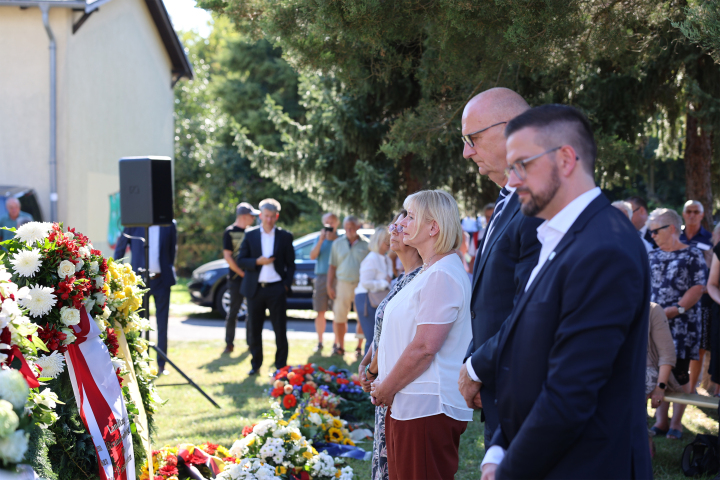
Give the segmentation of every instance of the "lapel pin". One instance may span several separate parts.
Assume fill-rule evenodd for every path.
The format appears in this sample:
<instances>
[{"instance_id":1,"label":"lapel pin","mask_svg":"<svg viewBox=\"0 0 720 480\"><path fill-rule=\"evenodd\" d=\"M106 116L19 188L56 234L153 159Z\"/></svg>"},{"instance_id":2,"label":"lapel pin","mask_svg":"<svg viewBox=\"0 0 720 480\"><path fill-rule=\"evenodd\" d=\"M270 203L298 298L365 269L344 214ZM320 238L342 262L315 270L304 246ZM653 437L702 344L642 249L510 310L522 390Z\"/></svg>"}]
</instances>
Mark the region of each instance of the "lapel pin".
<instances>
[{"instance_id":1,"label":"lapel pin","mask_svg":"<svg viewBox=\"0 0 720 480\"><path fill-rule=\"evenodd\" d=\"M554 260L552 259L556 256L556 252L554 251L549 255L548 260L549 261Z\"/></svg>"}]
</instances>

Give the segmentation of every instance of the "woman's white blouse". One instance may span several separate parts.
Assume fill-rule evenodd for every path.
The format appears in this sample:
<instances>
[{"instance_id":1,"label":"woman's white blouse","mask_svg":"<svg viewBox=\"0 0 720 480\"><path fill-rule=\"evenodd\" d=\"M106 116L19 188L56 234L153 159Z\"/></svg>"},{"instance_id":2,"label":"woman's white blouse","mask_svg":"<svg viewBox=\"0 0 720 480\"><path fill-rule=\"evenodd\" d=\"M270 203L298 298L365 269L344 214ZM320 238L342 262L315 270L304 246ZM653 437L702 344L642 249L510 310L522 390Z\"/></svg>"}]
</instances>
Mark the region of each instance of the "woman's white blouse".
<instances>
[{"instance_id":1,"label":"woman's white blouse","mask_svg":"<svg viewBox=\"0 0 720 480\"><path fill-rule=\"evenodd\" d=\"M443 258L418 275L399 292L387 305L384 313L383 330L378 348L379 372L378 377L381 382L387 377L415 336L419 324L453 324L448 336L427 370L395 395L392 406L392 419L407 420L435 415L441 413L460 421L472 421L473 411L468 408L458 388L459 372L463 365L463 358L472 337L470 310L471 286L459 256L452 254Z\"/></svg>"},{"instance_id":2,"label":"woman's white blouse","mask_svg":"<svg viewBox=\"0 0 720 480\"><path fill-rule=\"evenodd\" d=\"M372 251L361 261L359 276L359 282L354 292L356 294L379 291L389 288L388 277L392 278L393 274L391 261L388 257Z\"/></svg>"}]
</instances>

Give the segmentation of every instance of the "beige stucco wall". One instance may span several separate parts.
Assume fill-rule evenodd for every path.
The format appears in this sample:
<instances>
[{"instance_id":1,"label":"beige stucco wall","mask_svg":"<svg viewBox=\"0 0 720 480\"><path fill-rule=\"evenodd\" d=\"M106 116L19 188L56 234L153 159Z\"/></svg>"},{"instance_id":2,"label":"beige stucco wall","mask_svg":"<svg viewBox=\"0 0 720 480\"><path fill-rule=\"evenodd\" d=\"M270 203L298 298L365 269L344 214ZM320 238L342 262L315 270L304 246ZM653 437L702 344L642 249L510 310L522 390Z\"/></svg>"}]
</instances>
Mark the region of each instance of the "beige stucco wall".
<instances>
[{"instance_id":1,"label":"beige stucco wall","mask_svg":"<svg viewBox=\"0 0 720 480\"><path fill-rule=\"evenodd\" d=\"M112 0L89 18L76 34L72 35L72 24L81 14L67 9L51 9L50 21L58 43L58 219L89 236L96 247L108 254L109 195L119 190L117 160L124 156L153 155L173 156L173 93L171 87L171 63L143 0ZM9 47L0 49L0 184L32 186L38 192L44 216L49 220L49 169L48 165L49 97L48 42L38 8L23 10L13 7L0 7L0 44Z\"/></svg>"}]
</instances>

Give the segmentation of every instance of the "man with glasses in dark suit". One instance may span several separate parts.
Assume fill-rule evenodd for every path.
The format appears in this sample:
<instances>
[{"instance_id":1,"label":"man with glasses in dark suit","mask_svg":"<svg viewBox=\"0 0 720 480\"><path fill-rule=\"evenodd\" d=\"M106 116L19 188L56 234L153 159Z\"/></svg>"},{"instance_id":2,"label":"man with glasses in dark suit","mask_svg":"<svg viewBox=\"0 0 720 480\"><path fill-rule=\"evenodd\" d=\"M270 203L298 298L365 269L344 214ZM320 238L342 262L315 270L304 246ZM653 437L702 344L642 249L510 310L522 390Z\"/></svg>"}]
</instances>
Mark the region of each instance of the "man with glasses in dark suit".
<instances>
[{"instance_id":1,"label":"man with glasses in dark suit","mask_svg":"<svg viewBox=\"0 0 720 480\"><path fill-rule=\"evenodd\" d=\"M499 422L494 388L481 388L482 383L490 379L476 376L474 366L481 364L493 356L494 346L493 338L509 315L516 300L537 261L540 248L536 230L542 221L520 214L520 204L514 188L508 188L505 174L506 162L505 138L502 131L509 120L530 108L524 99L514 91L504 88L494 88L477 95L466 105L462 119L462 129L464 145L463 155L476 163L481 175L486 175L500 187L501 191L478 248L474 266L471 303L471 316L473 336L467 352L466 368L461 369L459 388L469 408L483 407L485 440L487 446Z\"/></svg>"},{"instance_id":2,"label":"man with glasses in dark suit","mask_svg":"<svg viewBox=\"0 0 720 480\"><path fill-rule=\"evenodd\" d=\"M632 207L632 214L631 221L637 230L639 235L643 239L647 252L658 247L648 230L647 225L648 215L649 215L647 202L642 197L636 196L632 196L626 199L626 202L630 203Z\"/></svg>"}]
</instances>

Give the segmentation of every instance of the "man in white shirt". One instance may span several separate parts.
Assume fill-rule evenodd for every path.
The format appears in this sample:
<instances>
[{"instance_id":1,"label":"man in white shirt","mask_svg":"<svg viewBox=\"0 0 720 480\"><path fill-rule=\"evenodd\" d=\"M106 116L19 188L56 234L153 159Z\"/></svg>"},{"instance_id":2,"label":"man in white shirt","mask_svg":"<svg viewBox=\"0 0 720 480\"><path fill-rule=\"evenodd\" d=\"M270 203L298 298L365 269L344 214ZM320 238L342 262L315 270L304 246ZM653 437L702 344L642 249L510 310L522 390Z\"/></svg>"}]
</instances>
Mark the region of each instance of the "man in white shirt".
<instances>
[{"instance_id":1,"label":"man in white shirt","mask_svg":"<svg viewBox=\"0 0 720 480\"><path fill-rule=\"evenodd\" d=\"M542 247L538 261L510 317L501 328L494 361L475 369L480 377L495 380L500 421L482 465L482 480L498 478L652 478L647 436L644 386L649 304L649 267L645 249L633 225L627 223L627 216L613 206L594 184L594 168L597 149L590 124L578 110L564 105L546 105L529 110L509 122L506 128L508 184L517 189L523 214L546 220L537 230Z\"/></svg>"},{"instance_id":2,"label":"man in white shirt","mask_svg":"<svg viewBox=\"0 0 720 480\"><path fill-rule=\"evenodd\" d=\"M247 325L252 368L249 374L254 375L258 373L263 361L262 332L266 308L270 313L270 318L276 338L275 368L279 369L286 365L288 353L288 345L286 333L286 300L291 291L295 268L295 259L292 234L276 226L281 206L275 199L265 199L259 204L262 226L247 230L238 254L236 263L245 273L240 292L248 299L248 316Z\"/></svg>"}]
</instances>

